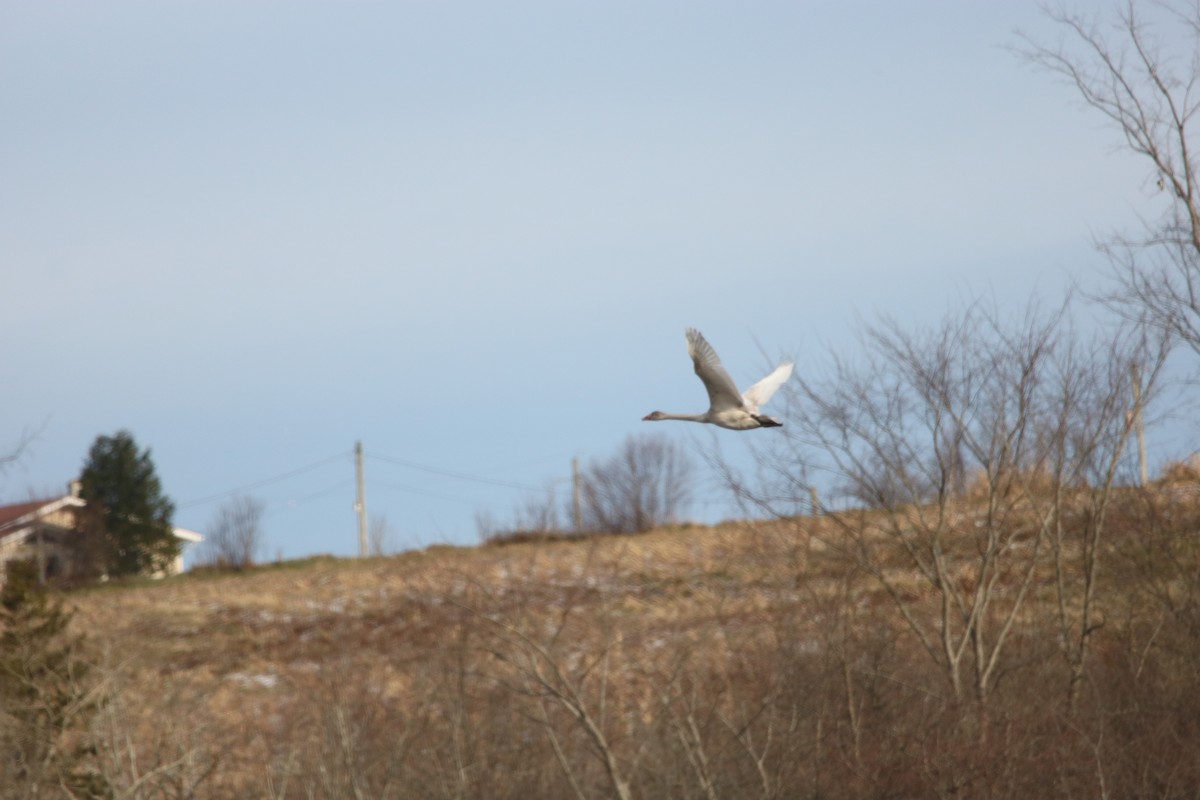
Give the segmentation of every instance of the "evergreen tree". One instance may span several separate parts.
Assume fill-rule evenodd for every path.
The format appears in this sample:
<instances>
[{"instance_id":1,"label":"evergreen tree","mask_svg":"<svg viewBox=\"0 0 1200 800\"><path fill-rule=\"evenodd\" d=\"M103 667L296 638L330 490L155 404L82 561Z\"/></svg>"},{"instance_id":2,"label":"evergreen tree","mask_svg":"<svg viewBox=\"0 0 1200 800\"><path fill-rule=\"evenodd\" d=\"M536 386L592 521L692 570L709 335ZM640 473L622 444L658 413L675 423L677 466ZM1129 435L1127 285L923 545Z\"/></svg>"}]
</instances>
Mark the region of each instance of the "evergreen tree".
<instances>
[{"instance_id":1,"label":"evergreen tree","mask_svg":"<svg viewBox=\"0 0 1200 800\"><path fill-rule=\"evenodd\" d=\"M6 564L6 578L0 593L0 798L33 798L48 797L111 798L109 787L95 765L95 750L89 743L88 725L99 705L90 692L87 664L78 655L80 639L67 636L71 615L38 584L36 567L32 561L13 561Z\"/></svg>"},{"instance_id":2,"label":"evergreen tree","mask_svg":"<svg viewBox=\"0 0 1200 800\"><path fill-rule=\"evenodd\" d=\"M117 576L154 572L166 568L179 554L179 544L173 533L172 517L175 506L163 493L148 449L140 453L131 433L121 430L114 436L98 436L91 448L81 478L81 497L99 510L103 518L106 566L110 575Z\"/></svg>"}]
</instances>

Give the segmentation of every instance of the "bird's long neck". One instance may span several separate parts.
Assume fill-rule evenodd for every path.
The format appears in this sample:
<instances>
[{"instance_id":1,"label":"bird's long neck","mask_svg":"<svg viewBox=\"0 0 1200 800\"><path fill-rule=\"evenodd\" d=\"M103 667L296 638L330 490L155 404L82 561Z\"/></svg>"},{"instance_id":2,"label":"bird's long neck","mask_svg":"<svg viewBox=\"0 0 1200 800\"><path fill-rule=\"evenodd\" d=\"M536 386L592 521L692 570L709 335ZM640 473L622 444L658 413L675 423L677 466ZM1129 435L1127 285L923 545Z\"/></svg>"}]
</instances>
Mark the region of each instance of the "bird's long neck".
<instances>
[{"instance_id":1,"label":"bird's long neck","mask_svg":"<svg viewBox=\"0 0 1200 800\"><path fill-rule=\"evenodd\" d=\"M675 414L664 412L660 419L665 420L690 421L693 422L708 422L707 414Z\"/></svg>"}]
</instances>

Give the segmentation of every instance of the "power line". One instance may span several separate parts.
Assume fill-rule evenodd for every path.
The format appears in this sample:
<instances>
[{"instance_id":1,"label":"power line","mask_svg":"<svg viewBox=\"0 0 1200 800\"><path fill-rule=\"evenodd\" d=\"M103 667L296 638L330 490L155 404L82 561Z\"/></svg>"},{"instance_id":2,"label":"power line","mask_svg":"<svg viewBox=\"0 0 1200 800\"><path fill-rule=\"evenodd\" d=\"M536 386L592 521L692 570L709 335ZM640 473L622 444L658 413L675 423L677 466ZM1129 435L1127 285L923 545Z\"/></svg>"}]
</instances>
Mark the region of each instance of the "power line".
<instances>
[{"instance_id":1,"label":"power line","mask_svg":"<svg viewBox=\"0 0 1200 800\"><path fill-rule=\"evenodd\" d=\"M282 481L316 469L347 457L347 452L342 452L319 461L278 475L191 501L178 505L179 510L202 505L251 490Z\"/></svg>"},{"instance_id":2,"label":"power line","mask_svg":"<svg viewBox=\"0 0 1200 800\"><path fill-rule=\"evenodd\" d=\"M539 487L528 484L492 478L439 468L374 452L366 452L365 456L381 461L421 471L467 481L534 492L546 491L546 487ZM554 482L564 480L560 478Z\"/></svg>"},{"instance_id":3,"label":"power line","mask_svg":"<svg viewBox=\"0 0 1200 800\"><path fill-rule=\"evenodd\" d=\"M315 499L327 496L339 490L346 488L354 483L354 479L346 479L323 489L298 497L280 501L280 505L292 508L302 505Z\"/></svg>"},{"instance_id":4,"label":"power line","mask_svg":"<svg viewBox=\"0 0 1200 800\"><path fill-rule=\"evenodd\" d=\"M353 479L348 479L322 489L296 498L264 503L264 518L282 512L289 511L314 500L331 494L353 484Z\"/></svg>"},{"instance_id":5,"label":"power line","mask_svg":"<svg viewBox=\"0 0 1200 800\"><path fill-rule=\"evenodd\" d=\"M428 497L449 502L469 504L478 502L474 499L430 491L407 485L387 482L382 482L368 477L367 484L372 487Z\"/></svg>"},{"instance_id":6,"label":"power line","mask_svg":"<svg viewBox=\"0 0 1200 800\"><path fill-rule=\"evenodd\" d=\"M415 470L460 480L532 492L545 492L548 486L540 486L477 475L454 470L449 470L375 452L364 452L366 457ZM342 452L295 469L237 487L182 503L176 507L181 510L203 505L259 488L281 482L349 457L350 452ZM411 487L392 485L387 488L435 497L439 495ZM569 479L556 477L550 484L560 483ZM311 494L298 502L310 499ZM323 490L318 495L323 494L328 490Z\"/></svg>"}]
</instances>

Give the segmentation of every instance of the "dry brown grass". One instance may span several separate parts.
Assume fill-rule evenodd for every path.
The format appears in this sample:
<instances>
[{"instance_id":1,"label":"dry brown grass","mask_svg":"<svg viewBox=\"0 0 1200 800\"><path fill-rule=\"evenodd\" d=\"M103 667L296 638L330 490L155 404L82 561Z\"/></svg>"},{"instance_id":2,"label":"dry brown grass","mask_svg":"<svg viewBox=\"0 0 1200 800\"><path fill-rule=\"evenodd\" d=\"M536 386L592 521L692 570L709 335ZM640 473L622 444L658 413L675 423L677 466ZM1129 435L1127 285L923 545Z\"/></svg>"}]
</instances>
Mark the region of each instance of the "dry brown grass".
<instances>
[{"instance_id":1,"label":"dry brown grass","mask_svg":"<svg viewBox=\"0 0 1200 800\"><path fill-rule=\"evenodd\" d=\"M688 620L710 616L717 607L736 614L769 604L771 596L795 589L805 567L808 536L802 523L778 523L667 530L636 536L590 537L582 540L472 548L436 547L392 557L352 560L327 558L242 572L184 577L130 587L99 587L70 595L80 630L102 634L115 652L135 654L142 667L175 675L207 675L213 678L270 669L281 675L334 657L393 658L399 650L418 649L436 641L447 621L464 613L493 614L521 610L550 616L569 605L580 610L596 604L615 605L638 626L662 622L686 626Z\"/></svg>"},{"instance_id":2,"label":"dry brown grass","mask_svg":"<svg viewBox=\"0 0 1200 800\"><path fill-rule=\"evenodd\" d=\"M745 797L927 795L950 790L974 771L991 796L1036 796L1038 770L1072 768L1071 791L1093 791L1099 774L1094 763L1076 764L1105 725L1111 696L1093 698L1093 715L1063 722L1061 700L1066 680L1054 637L1051 571L1047 568L1006 658L988 716L956 705L928 657L907 636L896 602L926 620L940 612L930 586L902 574L902 559L888 568L898 599L857 569L838 544L848 520L804 518L469 548L437 547L392 557L357 560L322 558L234 573L185 576L136 586L104 586L70 594L78 628L89 635L112 699L100 722L119 797ZM1105 628L1093 685L1130 680L1117 668L1139 646L1143 665L1152 663L1154 641L1139 618L1134 626ZM1107 599L1106 619L1159 603L1124 591ZM954 541L969 564L971 516L968 512ZM981 725L1008 738L998 751ZM1034 741L1056 741L1054 752L1036 749ZM1162 767L1190 775L1175 759ZM1026 766L1001 769L996 757ZM1126 536L1139 523L1122 518Z\"/></svg>"},{"instance_id":3,"label":"dry brown grass","mask_svg":"<svg viewBox=\"0 0 1200 800\"><path fill-rule=\"evenodd\" d=\"M241 760L260 765L277 755L266 745L275 726L307 698L368 688L402 704L420 703L431 666L438 669L454 636L498 622L542 634L555 626L569 662L621 642L626 662L644 670L668 638L673 646L706 647L718 661L725 655L712 649L712 631L735 622L741 637L757 630L765 612L798 586L808 537L800 522L662 530L651 534L473 548L435 547L394 557L359 560L322 559L243 572L189 576L134 586L104 586L71 594L78 628L103 646L108 667L123 689L146 697L138 732L147 739L154 720L178 713L202 720L218 752L237 751ZM226 778L235 783L262 779L252 770L226 765Z\"/></svg>"}]
</instances>

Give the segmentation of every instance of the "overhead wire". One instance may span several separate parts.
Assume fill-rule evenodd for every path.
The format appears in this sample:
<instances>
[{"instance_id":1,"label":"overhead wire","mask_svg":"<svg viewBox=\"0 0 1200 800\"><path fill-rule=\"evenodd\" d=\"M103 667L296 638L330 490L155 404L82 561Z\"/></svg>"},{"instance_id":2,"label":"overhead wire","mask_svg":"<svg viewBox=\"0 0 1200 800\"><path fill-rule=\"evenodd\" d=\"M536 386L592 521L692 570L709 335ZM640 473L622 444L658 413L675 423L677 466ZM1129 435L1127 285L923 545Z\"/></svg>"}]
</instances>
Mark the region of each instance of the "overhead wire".
<instances>
[{"instance_id":1,"label":"overhead wire","mask_svg":"<svg viewBox=\"0 0 1200 800\"><path fill-rule=\"evenodd\" d=\"M350 456L350 451L344 451L335 455L296 469L244 485L236 488L213 494L181 504L177 507L183 509L190 508L219 500L289 479Z\"/></svg>"},{"instance_id":2,"label":"overhead wire","mask_svg":"<svg viewBox=\"0 0 1200 800\"><path fill-rule=\"evenodd\" d=\"M455 503L473 503L477 501L467 498L430 491L407 485L378 481L367 477L366 482L368 489L375 489L395 491L423 496Z\"/></svg>"},{"instance_id":3,"label":"overhead wire","mask_svg":"<svg viewBox=\"0 0 1200 800\"><path fill-rule=\"evenodd\" d=\"M293 508L307 503L313 500L330 495L335 492L346 488L354 484L354 479L346 479L330 486L295 498L291 498L281 502L282 505L288 508Z\"/></svg>"},{"instance_id":4,"label":"overhead wire","mask_svg":"<svg viewBox=\"0 0 1200 800\"><path fill-rule=\"evenodd\" d=\"M405 459L401 459L372 451L368 451L363 454L373 459L416 470L461 480L526 491L541 492L546 490L545 486L538 487L530 484L487 477L453 470L449 470L422 464ZM564 478L557 478L553 482L561 482Z\"/></svg>"},{"instance_id":5,"label":"overhead wire","mask_svg":"<svg viewBox=\"0 0 1200 800\"><path fill-rule=\"evenodd\" d=\"M446 469L373 451L365 451L363 456L379 461L419 471L459 480L524 491L541 493L554 486L570 479L561 477L555 478L542 487L521 482L489 477L456 470ZM181 510L200 506L290 479L343 459L352 457L352 451L344 451L310 464L250 483L188 501L177 506ZM407 486L392 484L386 488L443 499L462 500ZM288 501L287 505L294 505L324 494L333 489L326 489L293 501Z\"/></svg>"}]
</instances>

